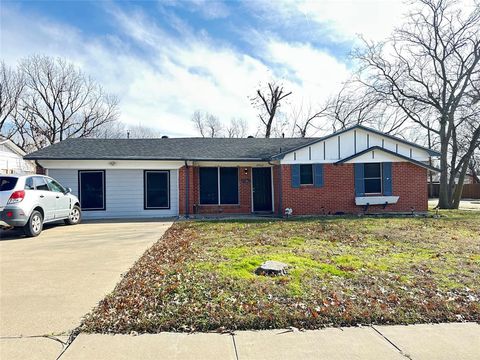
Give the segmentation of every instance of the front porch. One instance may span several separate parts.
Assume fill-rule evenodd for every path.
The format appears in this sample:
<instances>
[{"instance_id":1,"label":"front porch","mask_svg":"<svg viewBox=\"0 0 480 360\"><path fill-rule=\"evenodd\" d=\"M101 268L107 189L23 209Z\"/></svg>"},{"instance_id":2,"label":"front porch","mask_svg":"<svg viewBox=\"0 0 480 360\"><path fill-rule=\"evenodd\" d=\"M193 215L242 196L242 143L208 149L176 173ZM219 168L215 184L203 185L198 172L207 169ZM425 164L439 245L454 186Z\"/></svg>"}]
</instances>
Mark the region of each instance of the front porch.
<instances>
[{"instance_id":1,"label":"front porch","mask_svg":"<svg viewBox=\"0 0 480 360\"><path fill-rule=\"evenodd\" d=\"M204 163L200 164L196 163L189 164L181 168L179 172L179 216L224 215L270 215L277 214L276 204L279 204L278 195L278 186L276 165L266 163Z\"/></svg>"}]
</instances>

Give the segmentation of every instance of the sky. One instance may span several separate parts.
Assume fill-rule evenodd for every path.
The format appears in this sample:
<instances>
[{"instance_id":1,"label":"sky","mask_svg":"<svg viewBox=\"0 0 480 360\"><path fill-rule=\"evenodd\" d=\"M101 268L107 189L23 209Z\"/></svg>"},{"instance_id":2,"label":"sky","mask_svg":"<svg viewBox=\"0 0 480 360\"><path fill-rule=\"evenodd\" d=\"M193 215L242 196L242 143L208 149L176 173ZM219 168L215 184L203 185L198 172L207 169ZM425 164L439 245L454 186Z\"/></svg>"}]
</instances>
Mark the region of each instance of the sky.
<instances>
[{"instance_id":1,"label":"sky","mask_svg":"<svg viewBox=\"0 0 480 360\"><path fill-rule=\"evenodd\" d=\"M99 82L107 92L116 95L120 101L120 119L127 124L151 127L168 136L192 136L197 135L190 118L195 110L206 111L219 117L226 124L234 117L245 119L252 134L258 126L257 110L251 105L250 99L258 87L272 80L280 82L292 93L286 106L317 106L335 93L356 68L349 56L352 49L360 45L359 34L370 40L383 40L401 21L408 5L398 0L298 1L253 0L243 2L210 0L118 1L17 1L2 0L0 4L0 59L14 67L22 58L35 54L62 57L73 63Z\"/></svg>"}]
</instances>

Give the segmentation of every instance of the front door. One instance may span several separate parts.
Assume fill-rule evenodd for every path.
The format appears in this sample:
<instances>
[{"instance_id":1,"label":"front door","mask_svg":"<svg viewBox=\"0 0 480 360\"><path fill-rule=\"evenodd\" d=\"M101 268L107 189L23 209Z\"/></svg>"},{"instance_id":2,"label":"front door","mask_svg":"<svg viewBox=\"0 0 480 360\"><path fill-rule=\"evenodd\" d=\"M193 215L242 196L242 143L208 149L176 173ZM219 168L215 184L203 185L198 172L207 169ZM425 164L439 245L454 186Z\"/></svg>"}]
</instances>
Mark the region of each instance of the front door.
<instances>
[{"instance_id":1,"label":"front door","mask_svg":"<svg viewBox=\"0 0 480 360\"><path fill-rule=\"evenodd\" d=\"M272 189L271 168L267 167L263 168L252 168L252 181L253 203L253 212L269 212L273 211L272 206Z\"/></svg>"}]
</instances>

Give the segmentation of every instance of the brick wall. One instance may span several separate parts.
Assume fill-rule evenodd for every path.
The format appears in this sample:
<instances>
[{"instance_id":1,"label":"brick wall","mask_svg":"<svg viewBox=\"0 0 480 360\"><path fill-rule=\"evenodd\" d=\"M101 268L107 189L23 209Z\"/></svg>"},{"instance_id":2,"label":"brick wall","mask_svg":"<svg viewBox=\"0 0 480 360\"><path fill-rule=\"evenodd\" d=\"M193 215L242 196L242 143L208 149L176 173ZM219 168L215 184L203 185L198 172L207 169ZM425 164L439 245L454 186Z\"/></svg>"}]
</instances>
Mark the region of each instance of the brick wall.
<instances>
[{"instance_id":1,"label":"brick wall","mask_svg":"<svg viewBox=\"0 0 480 360\"><path fill-rule=\"evenodd\" d=\"M189 196L189 214L196 214L251 214L251 167L238 167L239 177L239 205L200 205L199 182L199 167L189 166L189 183L190 187ZM186 173L187 171L185 166L179 169L179 212L181 215L185 214L185 203ZM246 168L248 172L244 172Z\"/></svg>"},{"instance_id":2,"label":"brick wall","mask_svg":"<svg viewBox=\"0 0 480 360\"><path fill-rule=\"evenodd\" d=\"M318 189L312 185L291 188L291 171L290 165L282 165L282 185L283 189L282 196L283 201L282 208L291 207L294 215L305 215L316 214L323 215L339 213L363 213L363 207L355 205L354 176L354 164L348 164L338 165L324 164L324 186ZM393 195L400 197L398 203L389 205L384 210L382 205L370 206L367 213L387 212L409 212L412 208L416 211L426 211L428 207L427 184L427 170L407 162L397 162L392 164L392 185Z\"/></svg>"},{"instance_id":3,"label":"brick wall","mask_svg":"<svg viewBox=\"0 0 480 360\"><path fill-rule=\"evenodd\" d=\"M293 215L325 215L339 213L363 213L364 207L355 205L354 176L354 164L346 164L340 165L324 164L324 186L318 189L312 185L291 188L291 165L281 165L281 184L280 179L280 166L273 166L273 178L275 214L283 214L285 207L293 208ZM428 207L427 180L427 170L407 162L393 162L392 167L392 185L393 195L400 197L398 203L389 205L384 210L382 204L368 207L368 213L391 212L410 212L412 208L416 211L426 211ZM243 167L239 167L239 205L199 205L199 168L190 166L188 170L190 175L189 208L189 214L250 214L252 207L251 200L251 173L252 169L248 166L246 174ZM185 202L186 168L182 167L179 171L179 211L181 215L185 214ZM280 186L282 186L282 201L280 204Z\"/></svg>"}]
</instances>

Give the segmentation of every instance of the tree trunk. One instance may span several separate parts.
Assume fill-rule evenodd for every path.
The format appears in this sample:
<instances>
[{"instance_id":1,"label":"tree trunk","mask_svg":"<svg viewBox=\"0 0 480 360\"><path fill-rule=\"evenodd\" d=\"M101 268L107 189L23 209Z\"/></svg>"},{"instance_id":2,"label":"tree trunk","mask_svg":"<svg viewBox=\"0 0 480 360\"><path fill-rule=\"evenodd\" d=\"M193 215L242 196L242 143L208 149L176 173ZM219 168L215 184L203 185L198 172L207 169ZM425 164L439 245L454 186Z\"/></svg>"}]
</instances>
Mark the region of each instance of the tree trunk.
<instances>
[{"instance_id":1,"label":"tree trunk","mask_svg":"<svg viewBox=\"0 0 480 360\"><path fill-rule=\"evenodd\" d=\"M438 207L442 209L449 209L450 207L449 195L448 186L448 160L447 156L448 150L448 143L445 139L444 130L444 125L440 135L441 145L441 156L440 160L441 168L440 178L439 195L439 200Z\"/></svg>"},{"instance_id":2,"label":"tree trunk","mask_svg":"<svg viewBox=\"0 0 480 360\"><path fill-rule=\"evenodd\" d=\"M452 208L454 209L458 209L459 207L460 202L463 190L463 186L465 178L468 168L468 161L465 161L463 165L459 176L457 185L456 185L452 200Z\"/></svg>"}]
</instances>

